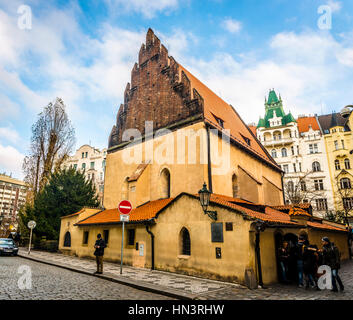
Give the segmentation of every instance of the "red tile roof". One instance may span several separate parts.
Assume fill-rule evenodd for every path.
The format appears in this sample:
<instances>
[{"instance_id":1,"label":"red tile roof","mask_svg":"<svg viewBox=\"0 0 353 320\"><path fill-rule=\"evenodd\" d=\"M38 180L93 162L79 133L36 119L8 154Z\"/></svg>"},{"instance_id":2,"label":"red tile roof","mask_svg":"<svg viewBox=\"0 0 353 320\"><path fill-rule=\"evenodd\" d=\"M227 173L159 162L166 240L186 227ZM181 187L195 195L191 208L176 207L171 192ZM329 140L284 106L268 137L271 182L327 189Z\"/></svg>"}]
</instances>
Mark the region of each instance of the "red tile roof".
<instances>
[{"instance_id":1,"label":"red tile roof","mask_svg":"<svg viewBox=\"0 0 353 320\"><path fill-rule=\"evenodd\" d=\"M190 81L192 89L196 89L199 94L201 95L204 100L204 121L210 124L214 127L222 131L224 129L229 129L231 138L243 147L263 160L278 169L280 169L278 165L268 153L265 149L252 133L248 126L243 121L234 108L218 96L187 70L179 64L181 70L186 74ZM224 128L221 127L216 118L222 119ZM250 145L246 142L244 138L249 139Z\"/></svg>"},{"instance_id":2,"label":"red tile roof","mask_svg":"<svg viewBox=\"0 0 353 320\"><path fill-rule=\"evenodd\" d=\"M347 232L347 231L343 226L342 228L336 227L328 224L322 223L320 223L309 221L308 220L307 225L312 227L315 228L327 230L338 231Z\"/></svg>"},{"instance_id":3,"label":"red tile roof","mask_svg":"<svg viewBox=\"0 0 353 320\"><path fill-rule=\"evenodd\" d=\"M297 120L298 129L299 133L305 132L309 131L309 127L311 126L313 130L320 130L319 125L315 117L299 117Z\"/></svg>"},{"instance_id":4,"label":"red tile roof","mask_svg":"<svg viewBox=\"0 0 353 320\"><path fill-rule=\"evenodd\" d=\"M149 202L138 207L132 210L130 214L130 221L134 222L141 221L149 220L155 217L157 213L173 200L173 197L168 199L162 199L154 201ZM120 223L120 214L117 208L113 209L110 209L99 212L77 223L77 225L102 224Z\"/></svg>"}]
</instances>

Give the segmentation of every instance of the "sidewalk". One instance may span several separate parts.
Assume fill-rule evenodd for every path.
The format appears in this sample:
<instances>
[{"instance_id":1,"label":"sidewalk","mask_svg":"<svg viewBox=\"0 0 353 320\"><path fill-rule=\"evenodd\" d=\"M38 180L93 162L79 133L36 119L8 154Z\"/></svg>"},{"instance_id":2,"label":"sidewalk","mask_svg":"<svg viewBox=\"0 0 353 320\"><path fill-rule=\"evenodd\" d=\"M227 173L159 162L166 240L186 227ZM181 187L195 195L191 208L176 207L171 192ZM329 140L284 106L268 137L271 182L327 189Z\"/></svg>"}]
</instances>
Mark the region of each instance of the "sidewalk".
<instances>
[{"instance_id":1,"label":"sidewalk","mask_svg":"<svg viewBox=\"0 0 353 320\"><path fill-rule=\"evenodd\" d=\"M120 276L120 264L108 262L104 262L104 273L101 275L94 275L97 277L127 285L138 289L152 292L183 300L203 300L210 296L216 297L219 293L232 291L237 288L242 288L241 285L211 280L182 275L166 272L141 268L137 268L128 266L123 266L123 274ZM23 258L64 268L73 271L91 275L96 271L96 264L95 260L87 259L64 255L59 253L54 253L32 250L29 256L26 248L20 248L18 255Z\"/></svg>"}]
</instances>

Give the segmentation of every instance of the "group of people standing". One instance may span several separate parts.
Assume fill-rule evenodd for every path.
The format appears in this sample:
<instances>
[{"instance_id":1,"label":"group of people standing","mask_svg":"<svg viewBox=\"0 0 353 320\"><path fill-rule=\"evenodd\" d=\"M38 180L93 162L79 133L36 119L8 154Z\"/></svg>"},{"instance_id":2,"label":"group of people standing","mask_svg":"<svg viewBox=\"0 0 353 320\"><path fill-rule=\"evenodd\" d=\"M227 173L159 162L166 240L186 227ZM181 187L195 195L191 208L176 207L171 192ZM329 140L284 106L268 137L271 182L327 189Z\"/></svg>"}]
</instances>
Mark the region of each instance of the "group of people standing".
<instances>
[{"instance_id":1,"label":"group of people standing","mask_svg":"<svg viewBox=\"0 0 353 320\"><path fill-rule=\"evenodd\" d=\"M327 265L331 268L332 284L332 291L338 292L337 282L341 291L344 291L344 286L338 274L338 270L340 269L340 253L336 245L326 237L322 237L322 248L320 249L315 245L310 244L307 238L301 235L297 243L288 242L284 241L282 245L279 249L278 256L281 273L282 283L290 283L290 280L297 281L299 287L304 288L304 278L305 280L305 288L307 289L310 287L319 290L318 283L318 269L320 265Z\"/></svg>"}]
</instances>

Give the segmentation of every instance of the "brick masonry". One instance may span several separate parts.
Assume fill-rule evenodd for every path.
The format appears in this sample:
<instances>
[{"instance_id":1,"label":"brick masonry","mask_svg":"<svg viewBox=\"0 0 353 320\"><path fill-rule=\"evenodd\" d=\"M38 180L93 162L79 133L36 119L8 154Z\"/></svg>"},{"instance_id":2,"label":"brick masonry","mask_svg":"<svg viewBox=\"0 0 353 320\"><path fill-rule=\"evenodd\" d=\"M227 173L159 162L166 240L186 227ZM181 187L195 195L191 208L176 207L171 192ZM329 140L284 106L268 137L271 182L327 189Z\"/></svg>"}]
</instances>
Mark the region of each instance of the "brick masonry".
<instances>
[{"instance_id":1,"label":"brick masonry","mask_svg":"<svg viewBox=\"0 0 353 320\"><path fill-rule=\"evenodd\" d=\"M201 114L203 110L203 99L197 91L191 88L190 81L173 57L169 57L167 49L162 45L151 29L149 29L146 38L146 44L142 44L139 54L138 63L135 63L131 73L131 83L127 84L124 94L124 102L120 107L117 116L116 123L113 127L109 139L109 148L117 145L123 142L122 137L124 130L132 128L137 128L143 135L145 132L145 121L153 121L153 129L155 130L166 127L170 124L186 119L194 115Z\"/></svg>"}]
</instances>

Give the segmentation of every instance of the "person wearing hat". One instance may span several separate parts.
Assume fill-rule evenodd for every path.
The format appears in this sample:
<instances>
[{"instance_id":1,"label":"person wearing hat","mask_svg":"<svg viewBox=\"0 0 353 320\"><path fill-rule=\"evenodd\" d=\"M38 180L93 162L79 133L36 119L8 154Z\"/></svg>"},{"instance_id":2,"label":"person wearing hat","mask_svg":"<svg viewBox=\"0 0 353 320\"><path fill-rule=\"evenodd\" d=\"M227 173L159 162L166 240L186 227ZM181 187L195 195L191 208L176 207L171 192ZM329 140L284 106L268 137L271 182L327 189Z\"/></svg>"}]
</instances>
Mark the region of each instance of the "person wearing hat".
<instances>
[{"instance_id":1,"label":"person wearing hat","mask_svg":"<svg viewBox=\"0 0 353 320\"><path fill-rule=\"evenodd\" d=\"M103 263L104 249L106 246L105 242L102 238L101 234L97 234L97 239L94 246L95 250L94 254L96 257L97 267L97 271L93 274L102 274L103 272Z\"/></svg>"},{"instance_id":2,"label":"person wearing hat","mask_svg":"<svg viewBox=\"0 0 353 320\"><path fill-rule=\"evenodd\" d=\"M338 292L336 281L338 282L341 291L345 290L344 289L344 286L338 274L338 271L340 267L340 253L337 247L334 243L330 241L328 237L323 237L322 240L323 247L322 250L322 255L323 259L322 264L330 266L331 270L332 278L332 287L333 287L332 291L337 292Z\"/></svg>"}]
</instances>

